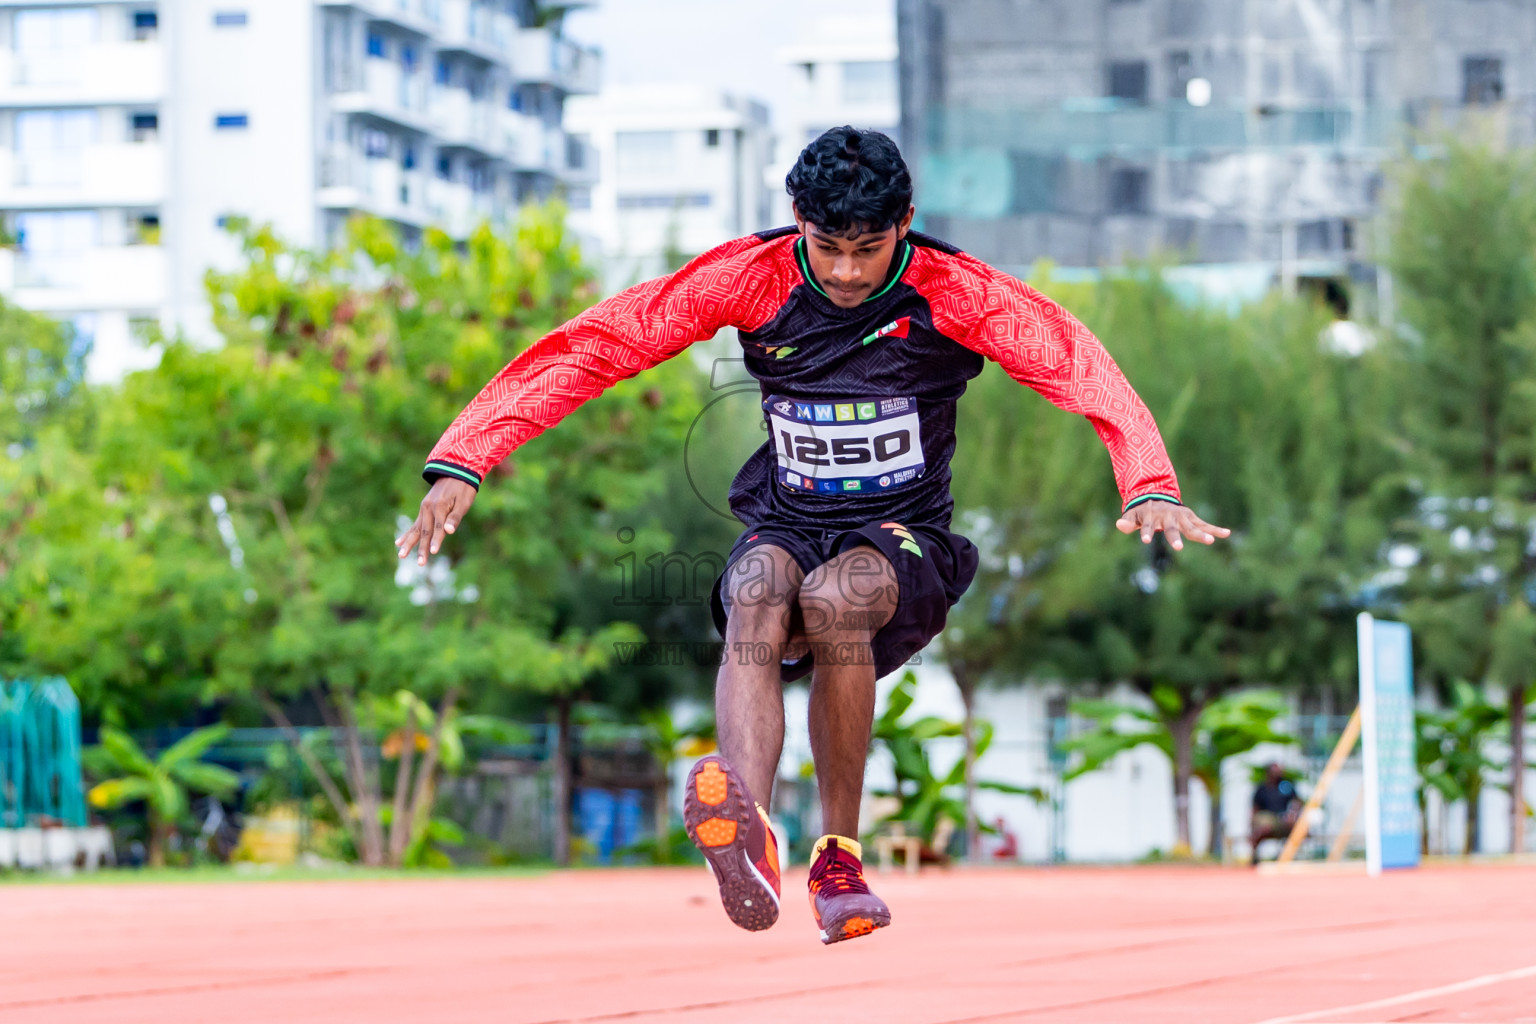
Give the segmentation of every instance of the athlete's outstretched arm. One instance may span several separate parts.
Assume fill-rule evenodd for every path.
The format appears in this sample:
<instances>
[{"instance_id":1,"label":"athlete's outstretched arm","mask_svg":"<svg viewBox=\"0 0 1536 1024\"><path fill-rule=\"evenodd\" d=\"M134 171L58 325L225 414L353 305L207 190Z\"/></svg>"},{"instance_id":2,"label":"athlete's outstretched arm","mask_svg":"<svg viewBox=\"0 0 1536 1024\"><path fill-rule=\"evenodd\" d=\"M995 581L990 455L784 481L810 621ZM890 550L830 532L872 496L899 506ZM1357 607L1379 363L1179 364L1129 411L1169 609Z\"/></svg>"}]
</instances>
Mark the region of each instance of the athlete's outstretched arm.
<instances>
[{"instance_id":1,"label":"athlete's outstretched arm","mask_svg":"<svg viewBox=\"0 0 1536 1024\"><path fill-rule=\"evenodd\" d=\"M412 526L395 542L401 559L418 547L418 565L440 549L445 534L453 532L472 503L485 474L517 447L549 428L602 391L668 359L726 326L757 327L777 310L776 266L759 240L751 237L716 247L673 274L632 287L596 305L544 337L511 361L461 412L431 452L423 475L433 483Z\"/></svg>"},{"instance_id":2,"label":"athlete's outstretched arm","mask_svg":"<svg viewBox=\"0 0 1536 1024\"><path fill-rule=\"evenodd\" d=\"M1062 306L1017 279L967 257L961 257L960 291L971 303L947 303L940 293L930 297L936 327L962 344L999 363L1012 378L1034 389L1060 408L1088 417L1108 450L1124 505L1117 527L1124 533L1139 532L1146 543L1160 530L1175 549L1181 549L1184 535L1208 545L1231 531L1207 523L1182 504L1177 478L1152 415L1098 339Z\"/></svg>"}]
</instances>

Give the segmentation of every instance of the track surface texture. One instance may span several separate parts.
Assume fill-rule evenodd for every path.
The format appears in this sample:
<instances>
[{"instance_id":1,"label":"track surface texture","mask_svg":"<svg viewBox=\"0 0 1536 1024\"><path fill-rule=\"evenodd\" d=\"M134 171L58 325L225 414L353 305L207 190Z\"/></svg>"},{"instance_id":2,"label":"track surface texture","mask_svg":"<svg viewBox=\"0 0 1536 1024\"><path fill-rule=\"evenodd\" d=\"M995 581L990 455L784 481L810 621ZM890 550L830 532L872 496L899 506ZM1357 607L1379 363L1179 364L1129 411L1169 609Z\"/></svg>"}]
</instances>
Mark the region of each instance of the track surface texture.
<instances>
[{"instance_id":1,"label":"track surface texture","mask_svg":"<svg viewBox=\"0 0 1536 1024\"><path fill-rule=\"evenodd\" d=\"M784 915L770 931L749 934L728 924L706 868L580 871L535 876L286 882L0 885L0 1021L7 1023L210 1021L231 1024L333 1022L743 1022L1105 1022L1109 1024L1360 1024L1387 1021L1536 1023L1536 870L1529 866L1434 867L1372 880L1359 876L1260 877L1245 871L1203 868L931 870L916 878L873 875L870 881L892 906L893 927L854 941L822 947L804 900L805 870L787 872Z\"/></svg>"}]
</instances>

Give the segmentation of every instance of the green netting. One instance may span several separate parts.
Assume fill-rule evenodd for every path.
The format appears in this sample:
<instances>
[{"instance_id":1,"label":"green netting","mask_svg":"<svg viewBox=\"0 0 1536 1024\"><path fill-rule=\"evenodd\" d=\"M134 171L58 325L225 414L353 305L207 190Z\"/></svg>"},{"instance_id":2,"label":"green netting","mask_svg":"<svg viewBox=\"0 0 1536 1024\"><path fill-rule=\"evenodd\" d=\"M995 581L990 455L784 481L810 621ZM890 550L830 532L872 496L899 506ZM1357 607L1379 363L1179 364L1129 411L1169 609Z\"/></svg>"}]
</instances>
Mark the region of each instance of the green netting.
<instances>
[{"instance_id":1,"label":"green netting","mask_svg":"<svg viewBox=\"0 0 1536 1024\"><path fill-rule=\"evenodd\" d=\"M25 794L26 777L23 744L25 714L23 704L28 689L22 683L10 683L0 680L0 827L11 828L18 827L26 823L22 807Z\"/></svg>"},{"instance_id":2,"label":"green netting","mask_svg":"<svg viewBox=\"0 0 1536 1024\"><path fill-rule=\"evenodd\" d=\"M81 777L80 711L77 698L64 678L54 678L41 681L0 681L0 827L17 827L47 819L78 827L87 824Z\"/></svg>"}]
</instances>

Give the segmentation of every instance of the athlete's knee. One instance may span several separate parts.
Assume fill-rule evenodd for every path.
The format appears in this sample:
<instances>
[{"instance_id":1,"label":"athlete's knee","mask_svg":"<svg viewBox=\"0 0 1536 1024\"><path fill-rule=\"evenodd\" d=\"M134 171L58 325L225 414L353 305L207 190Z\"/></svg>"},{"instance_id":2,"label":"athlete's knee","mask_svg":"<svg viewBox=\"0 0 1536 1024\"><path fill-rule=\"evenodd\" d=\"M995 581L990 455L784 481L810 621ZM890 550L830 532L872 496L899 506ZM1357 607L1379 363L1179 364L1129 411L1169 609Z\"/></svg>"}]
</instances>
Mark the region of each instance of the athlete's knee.
<instances>
[{"instance_id":1,"label":"athlete's knee","mask_svg":"<svg viewBox=\"0 0 1536 1024\"><path fill-rule=\"evenodd\" d=\"M749 550L738 558L727 571L722 583L731 621L760 628L776 624L787 632L790 614L794 607L803 573L788 551L775 545L764 544Z\"/></svg>"}]
</instances>

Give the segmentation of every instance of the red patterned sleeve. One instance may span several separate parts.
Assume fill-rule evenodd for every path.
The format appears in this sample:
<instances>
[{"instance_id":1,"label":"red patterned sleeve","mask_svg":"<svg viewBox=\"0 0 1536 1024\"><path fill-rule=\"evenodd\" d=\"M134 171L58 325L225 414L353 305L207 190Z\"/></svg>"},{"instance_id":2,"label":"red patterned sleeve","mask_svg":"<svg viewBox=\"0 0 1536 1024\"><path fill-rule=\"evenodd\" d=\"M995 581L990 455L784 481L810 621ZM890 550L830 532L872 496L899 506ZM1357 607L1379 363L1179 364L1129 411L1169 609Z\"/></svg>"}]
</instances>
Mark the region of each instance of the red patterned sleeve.
<instances>
[{"instance_id":1,"label":"red patterned sleeve","mask_svg":"<svg viewBox=\"0 0 1536 1024\"><path fill-rule=\"evenodd\" d=\"M1175 473L1152 415L1101 343L1090 331L1059 304L1015 278L963 254L951 256L932 253L933 264L921 289L932 307L934 326L942 333L1001 365L1012 378L1038 392L1058 407L1088 417L1109 452L1117 484L1126 509L1152 499L1181 501Z\"/></svg>"},{"instance_id":2,"label":"red patterned sleeve","mask_svg":"<svg viewBox=\"0 0 1536 1024\"><path fill-rule=\"evenodd\" d=\"M456 418L431 452L423 474L429 482L448 475L478 487L485 474L516 448L551 427L602 391L670 358L728 326L752 329L767 321L782 304L792 264L783 257L788 247L749 236L706 252L675 273L630 288L599 303L534 343L499 372Z\"/></svg>"}]
</instances>

